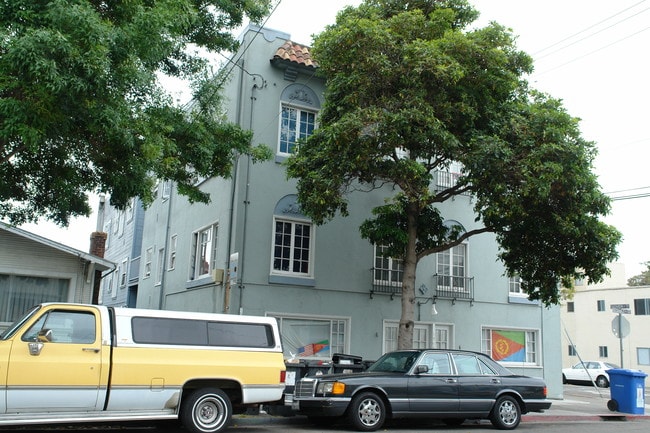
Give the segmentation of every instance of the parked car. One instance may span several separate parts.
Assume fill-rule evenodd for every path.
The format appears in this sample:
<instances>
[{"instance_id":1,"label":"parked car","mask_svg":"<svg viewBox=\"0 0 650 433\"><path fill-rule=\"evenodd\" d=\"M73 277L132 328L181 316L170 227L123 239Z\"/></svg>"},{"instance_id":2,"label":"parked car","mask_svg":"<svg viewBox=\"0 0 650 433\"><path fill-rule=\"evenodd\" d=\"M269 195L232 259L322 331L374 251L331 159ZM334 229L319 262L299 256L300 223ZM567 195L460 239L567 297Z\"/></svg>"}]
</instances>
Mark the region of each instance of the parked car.
<instances>
[{"instance_id":1,"label":"parked car","mask_svg":"<svg viewBox=\"0 0 650 433\"><path fill-rule=\"evenodd\" d=\"M564 384L569 383L579 384L586 383L594 383L599 387L605 388L609 386L609 377L607 370L609 369L620 368L616 365L611 363L599 361L586 361L575 364L573 367L562 369L562 379Z\"/></svg>"},{"instance_id":2,"label":"parked car","mask_svg":"<svg viewBox=\"0 0 650 433\"><path fill-rule=\"evenodd\" d=\"M546 399L547 389L543 380L514 374L485 354L467 351L430 349L432 350L406 350L386 353L365 371L360 373L305 377L296 384L293 407L298 413L308 416L312 422L319 424L332 422L332 417L345 417L358 431L374 431L380 429L388 418L424 417L438 418L448 425L460 425L467 419L489 419L495 428L507 430L516 428L521 420L521 415L530 412L540 412L551 407L551 402Z\"/></svg>"}]
</instances>

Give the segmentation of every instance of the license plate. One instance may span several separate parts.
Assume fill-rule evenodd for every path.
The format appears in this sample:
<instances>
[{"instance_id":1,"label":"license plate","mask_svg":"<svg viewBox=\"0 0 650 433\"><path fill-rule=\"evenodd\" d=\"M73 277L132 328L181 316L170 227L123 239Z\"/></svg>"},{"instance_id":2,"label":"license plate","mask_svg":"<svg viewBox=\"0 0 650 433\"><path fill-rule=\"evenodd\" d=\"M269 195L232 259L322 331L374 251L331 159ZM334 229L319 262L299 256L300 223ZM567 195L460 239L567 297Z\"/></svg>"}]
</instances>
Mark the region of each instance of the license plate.
<instances>
[{"instance_id":1,"label":"license plate","mask_svg":"<svg viewBox=\"0 0 650 433\"><path fill-rule=\"evenodd\" d=\"M293 400L291 405L292 409L298 411L300 409L299 402L300 401L294 400Z\"/></svg>"}]
</instances>

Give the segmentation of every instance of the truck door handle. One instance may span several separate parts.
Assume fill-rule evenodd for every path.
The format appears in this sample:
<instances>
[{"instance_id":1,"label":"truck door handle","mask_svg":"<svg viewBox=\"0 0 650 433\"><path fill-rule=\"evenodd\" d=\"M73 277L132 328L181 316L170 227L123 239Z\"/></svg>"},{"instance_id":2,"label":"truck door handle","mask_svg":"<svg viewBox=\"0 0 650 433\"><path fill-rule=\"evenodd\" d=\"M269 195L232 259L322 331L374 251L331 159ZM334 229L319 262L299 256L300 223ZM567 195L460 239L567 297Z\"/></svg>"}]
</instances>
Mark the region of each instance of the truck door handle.
<instances>
[{"instance_id":1,"label":"truck door handle","mask_svg":"<svg viewBox=\"0 0 650 433\"><path fill-rule=\"evenodd\" d=\"M82 351L87 352L99 353L100 349L96 348L83 348Z\"/></svg>"}]
</instances>

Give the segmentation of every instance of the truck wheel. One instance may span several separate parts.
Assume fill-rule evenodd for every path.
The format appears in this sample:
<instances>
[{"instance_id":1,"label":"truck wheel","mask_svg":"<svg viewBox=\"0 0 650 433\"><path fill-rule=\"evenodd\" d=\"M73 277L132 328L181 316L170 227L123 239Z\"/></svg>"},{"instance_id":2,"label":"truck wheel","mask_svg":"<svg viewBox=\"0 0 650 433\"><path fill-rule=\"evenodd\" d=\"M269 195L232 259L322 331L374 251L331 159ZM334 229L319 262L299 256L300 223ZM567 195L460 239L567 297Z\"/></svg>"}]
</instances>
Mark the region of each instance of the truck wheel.
<instances>
[{"instance_id":1,"label":"truck wheel","mask_svg":"<svg viewBox=\"0 0 650 433\"><path fill-rule=\"evenodd\" d=\"M516 399L511 396L506 395L499 398L493 408L489 418L494 427L501 430L510 430L516 428L519 424L521 420L521 413L519 405Z\"/></svg>"},{"instance_id":2,"label":"truck wheel","mask_svg":"<svg viewBox=\"0 0 650 433\"><path fill-rule=\"evenodd\" d=\"M348 416L350 421L358 431L368 432L378 430L384 424L386 417L386 410L383 400L376 394L372 392L363 392L353 398L348 409Z\"/></svg>"},{"instance_id":3,"label":"truck wheel","mask_svg":"<svg viewBox=\"0 0 650 433\"><path fill-rule=\"evenodd\" d=\"M204 388L192 392L188 397L183 399L181 409L180 417L185 428L192 433L217 433L225 429L230 422L232 415L232 406L229 398L222 390L214 388Z\"/></svg>"}]
</instances>

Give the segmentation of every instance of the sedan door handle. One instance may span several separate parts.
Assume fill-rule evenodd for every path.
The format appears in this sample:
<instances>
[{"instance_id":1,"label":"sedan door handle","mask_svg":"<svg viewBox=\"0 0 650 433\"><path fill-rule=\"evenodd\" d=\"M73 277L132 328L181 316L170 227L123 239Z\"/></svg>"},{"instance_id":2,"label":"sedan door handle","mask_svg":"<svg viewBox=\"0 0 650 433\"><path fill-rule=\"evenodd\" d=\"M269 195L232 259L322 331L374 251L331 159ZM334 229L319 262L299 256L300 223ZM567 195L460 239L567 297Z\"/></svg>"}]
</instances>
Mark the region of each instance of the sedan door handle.
<instances>
[{"instance_id":1,"label":"sedan door handle","mask_svg":"<svg viewBox=\"0 0 650 433\"><path fill-rule=\"evenodd\" d=\"M490 381L495 384L499 384L502 382L500 381L502 380L498 379L495 378Z\"/></svg>"},{"instance_id":2,"label":"sedan door handle","mask_svg":"<svg viewBox=\"0 0 650 433\"><path fill-rule=\"evenodd\" d=\"M448 378L444 381L447 383L457 383L457 379L455 378Z\"/></svg>"}]
</instances>

